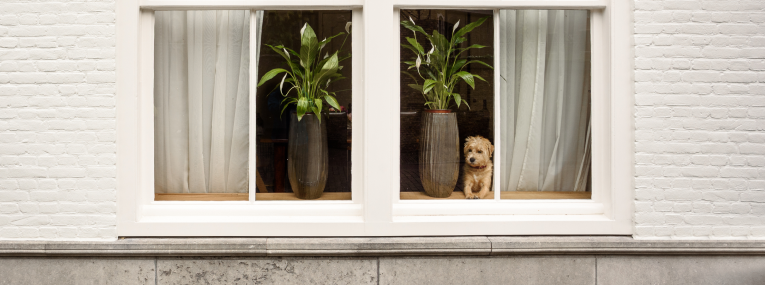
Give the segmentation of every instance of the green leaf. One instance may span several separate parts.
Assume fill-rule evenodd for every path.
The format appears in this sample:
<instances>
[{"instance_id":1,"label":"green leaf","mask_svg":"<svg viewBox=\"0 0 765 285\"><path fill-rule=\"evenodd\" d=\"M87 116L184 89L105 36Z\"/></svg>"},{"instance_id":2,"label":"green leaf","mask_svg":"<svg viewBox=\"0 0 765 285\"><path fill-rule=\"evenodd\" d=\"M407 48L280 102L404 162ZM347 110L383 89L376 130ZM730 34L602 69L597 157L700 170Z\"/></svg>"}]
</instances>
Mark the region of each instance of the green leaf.
<instances>
[{"instance_id":1,"label":"green leaf","mask_svg":"<svg viewBox=\"0 0 765 285\"><path fill-rule=\"evenodd\" d=\"M413 38L406 37L406 40L420 53L418 54L423 54L425 53L423 47Z\"/></svg>"},{"instance_id":2,"label":"green leaf","mask_svg":"<svg viewBox=\"0 0 765 285\"><path fill-rule=\"evenodd\" d=\"M314 104L312 104L312 110L317 117L318 121L321 122L321 105L317 106ZM321 99L316 98L315 101L318 101L319 104L321 104Z\"/></svg>"},{"instance_id":3,"label":"green leaf","mask_svg":"<svg viewBox=\"0 0 765 285\"><path fill-rule=\"evenodd\" d=\"M407 85L413 89L417 90L418 92L423 93L423 86L421 85L413 84L409 84Z\"/></svg>"},{"instance_id":4,"label":"green leaf","mask_svg":"<svg viewBox=\"0 0 765 285\"><path fill-rule=\"evenodd\" d=\"M351 58L351 55L350 54L344 57L340 57L339 59L339 62L343 62L341 61ZM339 70L342 69L342 65L341 67L340 65Z\"/></svg>"},{"instance_id":5,"label":"green leaf","mask_svg":"<svg viewBox=\"0 0 765 285\"><path fill-rule=\"evenodd\" d=\"M323 107L322 99L318 98L314 99L315 109L315 113L320 114Z\"/></svg>"},{"instance_id":6,"label":"green leaf","mask_svg":"<svg viewBox=\"0 0 765 285\"><path fill-rule=\"evenodd\" d=\"M290 57L286 54L285 55L284 50L285 48L281 46L273 46L266 44L265 45L269 47L275 52L280 55L284 58L289 62L290 61Z\"/></svg>"},{"instance_id":7,"label":"green leaf","mask_svg":"<svg viewBox=\"0 0 765 285\"><path fill-rule=\"evenodd\" d=\"M455 76L459 76L460 77L470 86L474 89L475 89L474 76L470 73L465 71L461 71L459 72L454 74L453 77Z\"/></svg>"},{"instance_id":8,"label":"green leaf","mask_svg":"<svg viewBox=\"0 0 765 285\"><path fill-rule=\"evenodd\" d=\"M436 80L439 78L434 74L433 74L430 69L426 70L426 73L431 79Z\"/></svg>"},{"instance_id":9,"label":"green leaf","mask_svg":"<svg viewBox=\"0 0 765 285\"><path fill-rule=\"evenodd\" d=\"M450 94L454 97L454 101L456 102L457 106L458 109L460 106L460 104L462 100L460 95L456 93L454 93Z\"/></svg>"},{"instance_id":10,"label":"green leaf","mask_svg":"<svg viewBox=\"0 0 765 285\"><path fill-rule=\"evenodd\" d=\"M416 48L410 45L405 44L401 44L401 46L410 50L416 54L420 53L419 52Z\"/></svg>"},{"instance_id":11,"label":"green leaf","mask_svg":"<svg viewBox=\"0 0 765 285\"><path fill-rule=\"evenodd\" d=\"M308 100L305 98L307 97L302 97L298 99L297 106L297 116L299 122L308 110Z\"/></svg>"},{"instance_id":12,"label":"green leaf","mask_svg":"<svg viewBox=\"0 0 765 285\"><path fill-rule=\"evenodd\" d=\"M418 80L411 74L406 71L401 71L401 73L405 74L412 78L416 84L417 82L418 84Z\"/></svg>"},{"instance_id":13,"label":"green leaf","mask_svg":"<svg viewBox=\"0 0 765 285\"><path fill-rule=\"evenodd\" d=\"M297 99L290 97L286 98L282 101L283 106L282 109L280 113L280 118L283 114L283 113L289 106L297 101ZM287 103L284 102L287 101Z\"/></svg>"},{"instance_id":14,"label":"green leaf","mask_svg":"<svg viewBox=\"0 0 765 285\"><path fill-rule=\"evenodd\" d=\"M452 36L457 38L463 36L482 24L485 20L489 18L488 16L480 19L474 22L468 24L464 27L458 30L458 31Z\"/></svg>"},{"instance_id":15,"label":"green leaf","mask_svg":"<svg viewBox=\"0 0 765 285\"><path fill-rule=\"evenodd\" d=\"M474 63L477 63L485 66L491 69L493 69L493 67L482 61L478 60L472 60L468 62L467 61L466 65Z\"/></svg>"},{"instance_id":16,"label":"green leaf","mask_svg":"<svg viewBox=\"0 0 765 285\"><path fill-rule=\"evenodd\" d=\"M259 83L258 82L258 87L265 83L267 81L271 79L277 75L283 72L288 72L287 70L280 68L277 68L273 69L264 74Z\"/></svg>"},{"instance_id":17,"label":"green leaf","mask_svg":"<svg viewBox=\"0 0 765 285\"><path fill-rule=\"evenodd\" d=\"M467 101L463 100L462 101L469 109L470 111L470 107Z\"/></svg>"},{"instance_id":18,"label":"green leaf","mask_svg":"<svg viewBox=\"0 0 765 285\"><path fill-rule=\"evenodd\" d=\"M332 39L341 35L346 34L343 32L341 32L333 36L331 36L319 42L319 45L322 46L328 44Z\"/></svg>"},{"instance_id":19,"label":"green leaf","mask_svg":"<svg viewBox=\"0 0 765 285\"><path fill-rule=\"evenodd\" d=\"M337 72L338 68L338 61L337 52L331 56L322 67L320 71L317 76L313 78L314 82L312 83L317 84L321 82L325 82L325 79Z\"/></svg>"},{"instance_id":20,"label":"green leaf","mask_svg":"<svg viewBox=\"0 0 765 285\"><path fill-rule=\"evenodd\" d=\"M424 82L422 89L423 93L424 94L428 93L437 83L437 81L429 79L426 79Z\"/></svg>"},{"instance_id":21,"label":"green leaf","mask_svg":"<svg viewBox=\"0 0 765 285\"><path fill-rule=\"evenodd\" d=\"M418 26L413 23L409 21L403 21L402 20L401 25L410 30L416 33L417 32L419 32L426 36L430 41L430 35L427 34L422 27Z\"/></svg>"},{"instance_id":22,"label":"green leaf","mask_svg":"<svg viewBox=\"0 0 765 285\"><path fill-rule=\"evenodd\" d=\"M482 45L478 44L474 44L467 47L463 48L460 49L462 50L474 49L473 48L479 49L487 47L487 46Z\"/></svg>"},{"instance_id":23,"label":"green leaf","mask_svg":"<svg viewBox=\"0 0 765 285\"><path fill-rule=\"evenodd\" d=\"M341 109L339 104L335 98L324 91L325 93L324 99L326 100L328 104L337 110L339 110Z\"/></svg>"},{"instance_id":24,"label":"green leaf","mask_svg":"<svg viewBox=\"0 0 765 285\"><path fill-rule=\"evenodd\" d=\"M442 55L450 47L449 42L444 35L441 34L434 30L433 35L431 39L431 44L435 45L437 52L434 51L434 55L439 56L437 55Z\"/></svg>"},{"instance_id":25,"label":"green leaf","mask_svg":"<svg viewBox=\"0 0 765 285\"><path fill-rule=\"evenodd\" d=\"M299 57L299 54L295 51L287 47L279 46L277 46L285 49L288 51L288 52L298 57Z\"/></svg>"},{"instance_id":26,"label":"green leaf","mask_svg":"<svg viewBox=\"0 0 765 285\"><path fill-rule=\"evenodd\" d=\"M310 25L306 23L305 22L305 26L301 36L301 46L310 44L311 39L316 40L316 35L314 31Z\"/></svg>"},{"instance_id":27,"label":"green leaf","mask_svg":"<svg viewBox=\"0 0 765 285\"><path fill-rule=\"evenodd\" d=\"M319 49L319 44L315 34L311 26L306 23L303 30L301 38L300 59L300 65L309 70L313 62L318 57Z\"/></svg>"},{"instance_id":28,"label":"green leaf","mask_svg":"<svg viewBox=\"0 0 765 285\"><path fill-rule=\"evenodd\" d=\"M478 75L473 74L473 77L483 81L485 82L487 81Z\"/></svg>"},{"instance_id":29,"label":"green leaf","mask_svg":"<svg viewBox=\"0 0 765 285\"><path fill-rule=\"evenodd\" d=\"M453 74L457 72L466 64L467 60L465 59L458 59L454 64L451 70L451 74Z\"/></svg>"}]
</instances>

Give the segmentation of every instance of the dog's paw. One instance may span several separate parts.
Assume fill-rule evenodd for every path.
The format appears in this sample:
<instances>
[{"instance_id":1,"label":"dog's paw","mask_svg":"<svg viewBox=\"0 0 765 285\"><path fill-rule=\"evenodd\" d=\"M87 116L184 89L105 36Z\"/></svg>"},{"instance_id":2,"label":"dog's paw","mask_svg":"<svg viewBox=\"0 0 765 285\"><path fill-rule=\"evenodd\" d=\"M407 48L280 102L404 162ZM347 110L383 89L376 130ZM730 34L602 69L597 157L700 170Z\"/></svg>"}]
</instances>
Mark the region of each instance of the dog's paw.
<instances>
[{"instance_id":1,"label":"dog's paw","mask_svg":"<svg viewBox=\"0 0 765 285\"><path fill-rule=\"evenodd\" d=\"M466 194L466 199L474 199L478 198L477 196L471 193L470 194Z\"/></svg>"}]
</instances>

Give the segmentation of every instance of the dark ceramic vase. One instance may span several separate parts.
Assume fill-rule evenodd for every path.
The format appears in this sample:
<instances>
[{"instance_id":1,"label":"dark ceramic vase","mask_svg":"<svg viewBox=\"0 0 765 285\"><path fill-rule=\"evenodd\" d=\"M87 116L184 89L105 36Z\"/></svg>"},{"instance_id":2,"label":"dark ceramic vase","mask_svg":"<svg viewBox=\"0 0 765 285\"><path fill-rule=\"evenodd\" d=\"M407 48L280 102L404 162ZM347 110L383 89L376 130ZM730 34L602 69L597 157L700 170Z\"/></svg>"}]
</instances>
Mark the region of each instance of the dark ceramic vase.
<instances>
[{"instance_id":1,"label":"dark ceramic vase","mask_svg":"<svg viewBox=\"0 0 765 285\"><path fill-rule=\"evenodd\" d=\"M291 187L297 198L302 199L316 199L322 196L324 190L326 185L328 170L328 157L326 117L322 118L320 123L316 114L310 113L305 114L299 122L296 113L292 112L290 124L288 150L288 175Z\"/></svg>"},{"instance_id":2,"label":"dark ceramic vase","mask_svg":"<svg viewBox=\"0 0 765 285\"><path fill-rule=\"evenodd\" d=\"M419 162L421 182L427 195L438 198L445 198L451 195L456 185L459 173L459 138L457 120L456 114L448 110L427 110L423 112L421 133Z\"/></svg>"}]
</instances>

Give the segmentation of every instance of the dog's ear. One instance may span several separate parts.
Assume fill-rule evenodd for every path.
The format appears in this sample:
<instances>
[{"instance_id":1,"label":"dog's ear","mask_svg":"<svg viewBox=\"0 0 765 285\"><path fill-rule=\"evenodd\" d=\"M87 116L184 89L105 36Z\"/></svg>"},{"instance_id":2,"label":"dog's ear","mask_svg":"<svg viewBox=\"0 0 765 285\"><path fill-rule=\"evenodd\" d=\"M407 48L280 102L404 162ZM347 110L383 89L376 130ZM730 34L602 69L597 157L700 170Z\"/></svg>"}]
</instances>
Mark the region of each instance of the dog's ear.
<instances>
[{"instance_id":1,"label":"dog's ear","mask_svg":"<svg viewBox=\"0 0 765 285\"><path fill-rule=\"evenodd\" d=\"M465 141L463 149L463 153L467 153L467 152L469 148L470 143L473 138L474 137L467 137L465 140Z\"/></svg>"},{"instance_id":2,"label":"dog's ear","mask_svg":"<svg viewBox=\"0 0 765 285\"><path fill-rule=\"evenodd\" d=\"M493 144L490 143L489 147L490 146L489 158L490 157L492 157L494 151L494 147Z\"/></svg>"}]
</instances>

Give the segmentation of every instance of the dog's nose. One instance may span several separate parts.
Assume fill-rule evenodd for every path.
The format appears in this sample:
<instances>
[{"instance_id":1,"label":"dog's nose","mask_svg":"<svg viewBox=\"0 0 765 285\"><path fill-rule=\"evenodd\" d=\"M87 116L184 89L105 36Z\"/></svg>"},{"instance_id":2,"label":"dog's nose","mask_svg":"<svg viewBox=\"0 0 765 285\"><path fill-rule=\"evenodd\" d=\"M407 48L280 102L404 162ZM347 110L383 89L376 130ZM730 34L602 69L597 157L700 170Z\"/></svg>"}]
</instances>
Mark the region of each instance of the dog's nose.
<instances>
[{"instance_id":1,"label":"dog's nose","mask_svg":"<svg viewBox=\"0 0 765 285\"><path fill-rule=\"evenodd\" d=\"M475 158L471 158L469 159L471 163L475 161Z\"/></svg>"}]
</instances>

